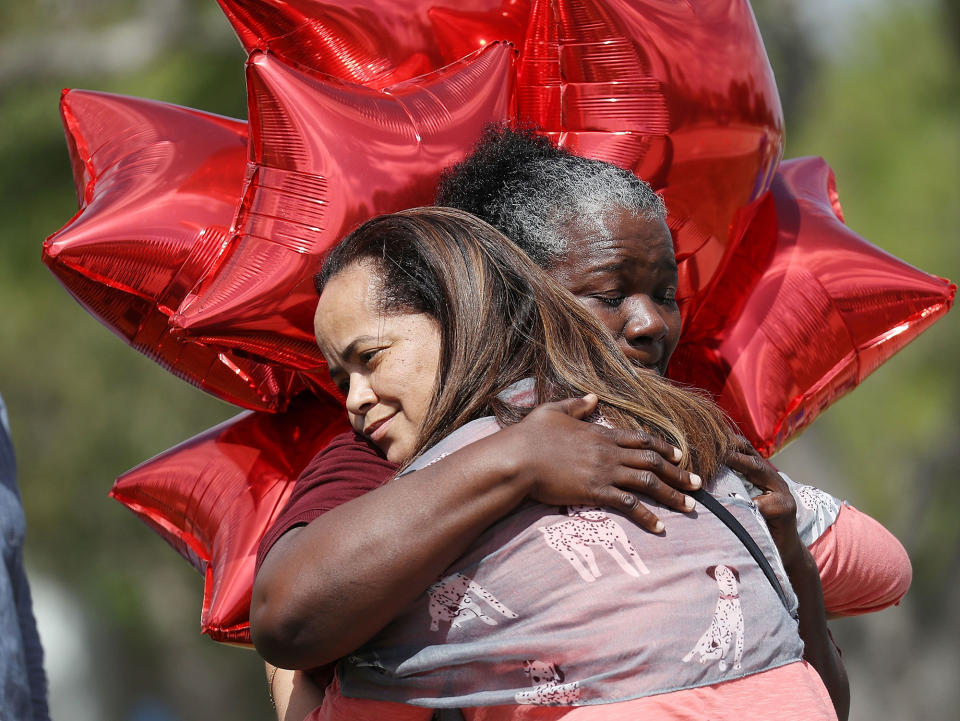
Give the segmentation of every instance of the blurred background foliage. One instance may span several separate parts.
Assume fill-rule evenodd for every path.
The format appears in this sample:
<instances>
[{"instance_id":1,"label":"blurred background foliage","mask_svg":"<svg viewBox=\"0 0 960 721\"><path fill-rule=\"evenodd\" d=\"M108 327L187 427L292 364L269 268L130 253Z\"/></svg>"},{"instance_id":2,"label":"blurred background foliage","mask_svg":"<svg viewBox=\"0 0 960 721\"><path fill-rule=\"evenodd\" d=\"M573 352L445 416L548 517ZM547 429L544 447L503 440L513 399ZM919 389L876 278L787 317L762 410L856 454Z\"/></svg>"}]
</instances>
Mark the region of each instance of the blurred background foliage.
<instances>
[{"instance_id":1,"label":"blurred background foliage","mask_svg":"<svg viewBox=\"0 0 960 721\"><path fill-rule=\"evenodd\" d=\"M108 333L72 300L40 262L40 243L76 213L76 198L57 107L61 87L96 89L156 99L236 117L245 117L242 51L214 0L35 0L0 5L0 387L9 408L28 523L28 561L52 685L52 705L55 719L144 721L272 718L261 667L254 652L215 644L198 633L203 579L106 493L117 474L238 412L176 379ZM780 87L787 118L786 157L821 155L833 166L848 225L875 244L929 272L960 280L960 12L951 0L842 0L756 0L754 6ZM885 523L904 541L914 563L914 586L901 608L832 623L853 682L852 718L951 718L960 704L960 622L953 610L960 606L960 492L953 476L960 464L960 340L955 312L892 359L774 460L791 475L843 495Z\"/></svg>"}]
</instances>

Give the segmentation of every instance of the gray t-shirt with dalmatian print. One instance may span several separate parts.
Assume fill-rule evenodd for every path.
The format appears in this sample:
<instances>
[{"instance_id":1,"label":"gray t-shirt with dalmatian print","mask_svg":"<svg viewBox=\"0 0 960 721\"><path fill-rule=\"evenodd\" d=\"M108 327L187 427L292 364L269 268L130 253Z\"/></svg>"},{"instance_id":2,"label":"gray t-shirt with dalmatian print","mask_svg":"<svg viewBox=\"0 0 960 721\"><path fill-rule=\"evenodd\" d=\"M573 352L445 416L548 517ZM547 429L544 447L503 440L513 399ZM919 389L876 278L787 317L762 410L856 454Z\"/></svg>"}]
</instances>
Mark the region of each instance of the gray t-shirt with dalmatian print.
<instances>
[{"instance_id":1,"label":"gray t-shirt with dalmatian print","mask_svg":"<svg viewBox=\"0 0 960 721\"><path fill-rule=\"evenodd\" d=\"M338 667L343 695L444 709L505 704L572 705L608 703L723 682L795 662L802 657L803 644L797 633L796 599L762 517L751 499L757 491L727 468L708 483L708 489L752 535L773 568L788 596L786 609L746 548L721 521L700 505L689 515L656 506L667 530L662 536L649 534L615 511L590 507L553 507L530 502L488 528L450 568L396 620ZM810 542L834 521L840 502L811 487L788 482L798 501L798 525L804 542ZM483 418L462 427L417 459L405 472L418 470L466 445L500 430L494 418Z\"/></svg>"}]
</instances>

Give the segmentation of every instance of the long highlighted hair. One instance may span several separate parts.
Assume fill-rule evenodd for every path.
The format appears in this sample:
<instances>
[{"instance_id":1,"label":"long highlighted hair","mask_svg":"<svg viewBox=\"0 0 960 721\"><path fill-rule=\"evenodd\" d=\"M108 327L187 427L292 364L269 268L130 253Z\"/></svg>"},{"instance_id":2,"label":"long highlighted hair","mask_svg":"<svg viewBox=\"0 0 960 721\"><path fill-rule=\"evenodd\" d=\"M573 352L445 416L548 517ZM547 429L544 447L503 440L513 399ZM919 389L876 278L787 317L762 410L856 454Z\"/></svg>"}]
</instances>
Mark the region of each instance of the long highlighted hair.
<instances>
[{"instance_id":1,"label":"long highlighted hair","mask_svg":"<svg viewBox=\"0 0 960 721\"><path fill-rule=\"evenodd\" d=\"M353 263L370 263L378 279L383 313L423 312L438 321L441 338L440 363L431 403L419 433L414 457L469 421L493 414L503 426L517 422L531 409L513 406L497 395L518 380L531 377L535 380L538 403L596 393L601 414L615 427L646 430L681 449L681 465L707 478L715 474L728 450L732 430L724 413L702 393L680 386L649 371L633 367L603 324L498 230L467 212L449 208L423 207L377 217L361 225L332 250L314 281L321 295L328 281Z\"/></svg>"}]
</instances>

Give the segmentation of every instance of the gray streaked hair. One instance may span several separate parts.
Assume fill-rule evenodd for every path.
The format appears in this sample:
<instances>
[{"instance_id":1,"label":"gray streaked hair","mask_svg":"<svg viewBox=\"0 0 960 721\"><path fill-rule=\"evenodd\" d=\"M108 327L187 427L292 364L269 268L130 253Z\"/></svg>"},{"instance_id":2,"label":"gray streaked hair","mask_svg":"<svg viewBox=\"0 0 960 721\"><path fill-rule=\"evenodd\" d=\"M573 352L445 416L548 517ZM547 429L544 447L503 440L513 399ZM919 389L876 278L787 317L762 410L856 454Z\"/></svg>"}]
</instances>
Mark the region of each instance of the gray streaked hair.
<instances>
[{"instance_id":1,"label":"gray streaked hair","mask_svg":"<svg viewBox=\"0 0 960 721\"><path fill-rule=\"evenodd\" d=\"M549 139L530 128L515 129L502 125L487 126L472 154L442 175L436 204L468 211L491 224L516 243L541 267L549 267L565 255L569 240L568 229L574 224L582 233L602 235L610 231L606 224L608 212L613 209L630 211L651 222L665 219L666 211L663 201L648 184L629 172L606 162L580 157L553 145Z\"/></svg>"}]
</instances>

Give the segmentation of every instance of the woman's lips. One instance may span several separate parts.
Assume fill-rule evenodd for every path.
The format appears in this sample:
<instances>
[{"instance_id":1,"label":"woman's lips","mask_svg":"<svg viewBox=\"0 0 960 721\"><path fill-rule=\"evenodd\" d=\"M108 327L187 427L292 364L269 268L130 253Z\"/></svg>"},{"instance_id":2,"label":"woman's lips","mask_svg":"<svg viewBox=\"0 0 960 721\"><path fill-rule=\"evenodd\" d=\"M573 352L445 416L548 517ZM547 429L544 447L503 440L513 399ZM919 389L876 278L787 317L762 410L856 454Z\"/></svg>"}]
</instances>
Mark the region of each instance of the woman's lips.
<instances>
[{"instance_id":1,"label":"woman's lips","mask_svg":"<svg viewBox=\"0 0 960 721\"><path fill-rule=\"evenodd\" d=\"M666 364L662 357L662 353L639 353L636 351L628 351L626 354L631 363L637 368L651 371L659 375L665 375L665 368Z\"/></svg>"},{"instance_id":2,"label":"woman's lips","mask_svg":"<svg viewBox=\"0 0 960 721\"><path fill-rule=\"evenodd\" d=\"M385 434L390 421L397 415L395 413L387 417L374 422L365 427L363 432L372 442L376 443L382 439Z\"/></svg>"}]
</instances>

